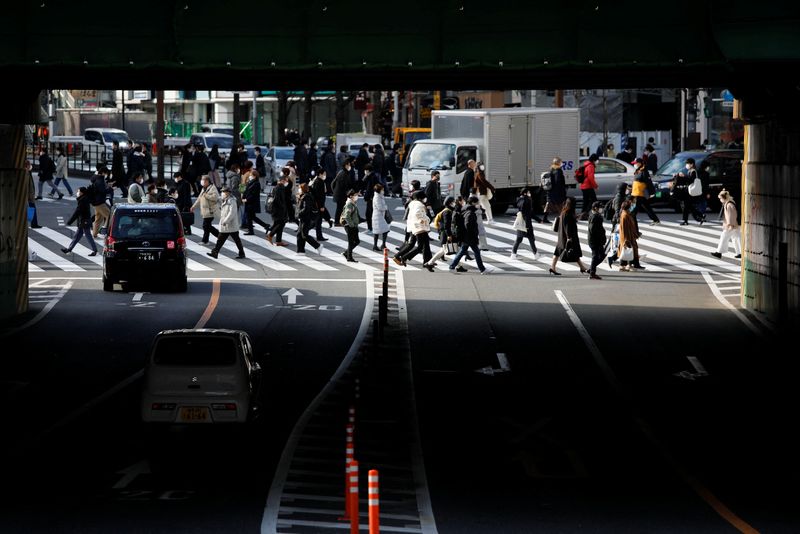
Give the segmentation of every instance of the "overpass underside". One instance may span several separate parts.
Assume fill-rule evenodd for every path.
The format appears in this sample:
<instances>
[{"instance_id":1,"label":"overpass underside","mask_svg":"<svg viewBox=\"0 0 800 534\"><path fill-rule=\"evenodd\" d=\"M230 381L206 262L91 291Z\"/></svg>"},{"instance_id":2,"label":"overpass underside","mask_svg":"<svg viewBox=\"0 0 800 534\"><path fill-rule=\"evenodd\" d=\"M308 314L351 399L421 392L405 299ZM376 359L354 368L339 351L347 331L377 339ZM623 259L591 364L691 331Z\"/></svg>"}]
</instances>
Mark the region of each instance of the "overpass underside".
<instances>
[{"instance_id":1,"label":"overpass underside","mask_svg":"<svg viewBox=\"0 0 800 534\"><path fill-rule=\"evenodd\" d=\"M741 118L747 122L744 213L743 306L762 311L775 320L798 322L800 237L800 105L800 3L678 0L665 7L642 9L641 2L622 0L614 2L576 0L557 3L461 0L410 0L399 5L376 6L350 0L331 2L312 0L301 5L289 2L231 0L226 2L141 0L133 10L128 4L107 4L95 13L54 2L35 1L10 3L1 16L0 67L8 84L0 108L0 227L4 244L0 253L0 317L23 312L27 305L27 255L26 224L27 178L22 170L23 124L39 122L38 95L42 89L61 87L99 89L122 88L251 90L255 89L534 89L676 87L727 86L739 100Z\"/></svg>"}]
</instances>

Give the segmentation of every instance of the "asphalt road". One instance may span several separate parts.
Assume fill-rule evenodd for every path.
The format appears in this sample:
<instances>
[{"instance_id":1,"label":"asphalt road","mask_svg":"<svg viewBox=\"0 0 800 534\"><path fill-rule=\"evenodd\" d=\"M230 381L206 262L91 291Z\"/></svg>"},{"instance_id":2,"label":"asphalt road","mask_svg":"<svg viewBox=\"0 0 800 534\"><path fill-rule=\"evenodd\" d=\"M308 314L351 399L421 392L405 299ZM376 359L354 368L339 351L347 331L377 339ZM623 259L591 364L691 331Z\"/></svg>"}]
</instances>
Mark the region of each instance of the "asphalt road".
<instances>
[{"instance_id":1,"label":"asphalt road","mask_svg":"<svg viewBox=\"0 0 800 534\"><path fill-rule=\"evenodd\" d=\"M646 272L624 273L602 268L603 281L590 281L565 265L562 278L548 277L546 261L555 239L547 226L536 226L537 242L546 259L532 263L525 243L519 262L508 258L513 238L510 215L489 229L491 275L435 273L420 270L418 261L403 271L409 335L424 462L438 532L728 532L749 527L764 532L796 532L800 523L796 507L799 468L793 428L796 366L779 344L786 339L747 314L740 318L720 301L736 304L737 264L730 253L720 261L710 257L718 229L674 226L678 216L662 211L663 226L643 228ZM280 251L265 246L261 231L247 244L247 260L209 263L196 242L191 256L198 262L186 294L152 292L147 286L105 294L101 289L99 267L82 253L58 257L59 244L69 233L58 221L70 216L74 199L39 202L40 222L53 232L30 232L30 242L70 264L44 259L31 262L31 312L3 326L21 327L49 309L40 321L0 338L7 349L0 384L7 407L1 451L8 495L0 506L0 532L258 532L277 463L296 421L338 367L353 342L365 307L365 272L382 269L382 256L369 250L371 239L363 233L358 268L341 261L342 232L327 229L326 256L297 257L291 247ZM205 326L242 329L250 333L265 372L262 418L244 428L177 428L156 432L139 423L140 371L154 334L166 328L193 328L209 305L215 278L222 284L219 301ZM283 294L292 287L303 293L292 307ZM403 237L399 226L390 235L390 251ZM371 417L379 424L381 409L371 406Z\"/></svg>"}]
</instances>

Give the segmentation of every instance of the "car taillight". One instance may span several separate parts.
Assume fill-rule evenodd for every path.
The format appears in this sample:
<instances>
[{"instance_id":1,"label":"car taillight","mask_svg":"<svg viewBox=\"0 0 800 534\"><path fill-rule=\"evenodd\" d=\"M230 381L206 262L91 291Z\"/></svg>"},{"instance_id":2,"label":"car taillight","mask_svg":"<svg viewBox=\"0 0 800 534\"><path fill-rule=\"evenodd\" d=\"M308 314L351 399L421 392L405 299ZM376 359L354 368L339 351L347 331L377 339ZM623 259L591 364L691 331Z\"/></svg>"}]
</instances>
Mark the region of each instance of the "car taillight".
<instances>
[{"instance_id":1,"label":"car taillight","mask_svg":"<svg viewBox=\"0 0 800 534\"><path fill-rule=\"evenodd\" d=\"M180 250L185 250L186 248L186 241L185 237L182 236L177 239L177 244Z\"/></svg>"},{"instance_id":2,"label":"car taillight","mask_svg":"<svg viewBox=\"0 0 800 534\"><path fill-rule=\"evenodd\" d=\"M177 407L175 403L152 403L151 408L154 410L173 410Z\"/></svg>"},{"instance_id":3,"label":"car taillight","mask_svg":"<svg viewBox=\"0 0 800 534\"><path fill-rule=\"evenodd\" d=\"M104 252L107 252L114 251L114 245L116 241L113 236L109 235L106 238L104 249Z\"/></svg>"},{"instance_id":4,"label":"car taillight","mask_svg":"<svg viewBox=\"0 0 800 534\"><path fill-rule=\"evenodd\" d=\"M213 410L220 410L231 411L236 410L236 404L234 403L215 403L211 405L211 406Z\"/></svg>"}]
</instances>

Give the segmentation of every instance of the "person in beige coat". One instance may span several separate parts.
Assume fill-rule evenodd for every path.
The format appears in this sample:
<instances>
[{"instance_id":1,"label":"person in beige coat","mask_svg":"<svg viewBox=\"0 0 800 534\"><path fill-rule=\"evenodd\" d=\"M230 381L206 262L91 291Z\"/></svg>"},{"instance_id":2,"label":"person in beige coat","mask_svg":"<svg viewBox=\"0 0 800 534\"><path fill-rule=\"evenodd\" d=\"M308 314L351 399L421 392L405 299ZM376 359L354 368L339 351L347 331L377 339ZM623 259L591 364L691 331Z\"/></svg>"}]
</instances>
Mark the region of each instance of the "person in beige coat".
<instances>
[{"instance_id":1,"label":"person in beige coat","mask_svg":"<svg viewBox=\"0 0 800 534\"><path fill-rule=\"evenodd\" d=\"M212 234L218 238L220 233L212 224L214 219L220 215L219 193L215 185L211 181L209 175L204 175L201 179L201 183L202 189L191 209L193 212L199 205L203 224L203 236L201 242L203 244L209 244L209 235Z\"/></svg>"},{"instance_id":2,"label":"person in beige coat","mask_svg":"<svg viewBox=\"0 0 800 534\"><path fill-rule=\"evenodd\" d=\"M736 260L741 258L741 241L740 226L738 222L738 208L729 192L725 190L721 190L718 197L723 206L723 229L717 249L711 254L718 258L722 258L722 253L727 251L731 239L733 242Z\"/></svg>"},{"instance_id":3,"label":"person in beige coat","mask_svg":"<svg viewBox=\"0 0 800 534\"><path fill-rule=\"evenodd\" d=\"M232 191L229 186L223 186L220 206L220 229L216 244L212 250L206 253L209 256L216 259L228 237L232 238L238 249L238 254L237 259L241 259L245 258L245 253L239 233L240 225L240 212L236 198L232 195Z\"/></svg>"}]
</instances>

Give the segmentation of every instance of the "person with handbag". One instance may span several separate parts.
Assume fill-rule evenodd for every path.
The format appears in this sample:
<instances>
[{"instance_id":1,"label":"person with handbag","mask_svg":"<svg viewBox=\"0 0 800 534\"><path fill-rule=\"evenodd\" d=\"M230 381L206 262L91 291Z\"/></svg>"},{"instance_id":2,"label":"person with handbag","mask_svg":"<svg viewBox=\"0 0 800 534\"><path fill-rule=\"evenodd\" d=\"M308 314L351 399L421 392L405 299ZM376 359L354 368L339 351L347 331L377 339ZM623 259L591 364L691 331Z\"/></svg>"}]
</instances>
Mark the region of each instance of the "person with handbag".
<instances>
[{"instance_id":1,"label":"person with handbag","mask_svg":"<svg viewBox=\"0 0 800 534\"><path fill-rule=\"evenodd\" d=\"M512 227L516 232L516 239L510 257L513 261L517 259L517 251L524 238L527 238L533 253L533 257L534 261L539 260L540 256L536 246L532 223L533 213L533 206L531 190L528 188L523 188L520 192L516 205L519 209Z\"/></svg>"},{"instance_id":2,"label":"person with handbag","mask_svg":"<svg viewBox=\"0 0 800 534\"><path fill-rule=\"evenodd\" d=\"M87 193L88 189L82 186L78 189L77 200L77 205L72 215L66 224L70 225L74 222L78 225L74 236L69 246L60 250L66 254L70 253L84 235L92 251L88 256L96 256L97 252L97 247L95 242L91 235L91 204L89 196Z\"/></svg>"},{"instance_id":3,"label":"person with handbag","mask_svg":"<svg viewBox=\"0 0 800 534\"><path fill-rule=\"evenodd\" d=\"M703 186L697 170L695 166L695 158L687 158L685 165L686 172L681 172L676 175L675 187L678 191L678 197L683 203L683 220L681 226L689 225L688 218L690 211L697 222L701 225L706 221L705 214L699 211L697 204L703 193Z\"/></svg>"},{"instance_id":4,"label":"person with handbag","mask_svg":"<svg viewBox=\"0 0 800 534\"><path fill-rule=\"evenodd\" d=\"M442 258L447 254L452 254L456 253L457 246L453 234L453 218L456 201L454 197L448 196L445 200L444 208L441 212L439 224L439 233L440 241L442 246L440 250L427 262L423 266L431 272L436 265L436 261Z\"/></svg>"},{"instance_id":5,"label":"person with handbag","mask_svg":"<svg viewBox=\"0 0 800 534\"><path fill-rule=\"evenodd\" d=\"M723 189L719 194L718 197L723 206L722 212L724 218L723 225L723 229L717 249L710 254L717 258L721 258L723 253L728 249L729 242L733 239L733 243L736 259L741 259L741 239L739 217L738 209L732 197L728 191Z\"/></svg>"},{"instance_id":6,"label":"person with handbag","mask_svg":"<svg viewBox=\"0 0 800 534\"><path fill-rule=\"evenodd\" d=\"M486 180L485 171L485 166L482 162L478 164L475 174L475 187L479 200L481 206L485 212L487 224L493 224L493 216L490 202L494 195L495 189L493 185Z\"/></svg>"},{"instance_id":7,"label":"person with handbag","mask_svg":"<svg viewBox=\"0 0 800 534\"><path fill-rule=\"evenodd\" d=\"M328 221L329 228L333 226L333 221L326 207L326 182L328 174L325 168L321 167L317 170L316 174L309 184L309 189L315 200L319 209L318 214L314 222L314 226L316 231L316 239L319 243L327 240L322 233L322 220Z\"/></svg>"},{"instance_id":8,"label":"person with handbag","mask_svg":"<svg viewBox=\"0 0 800 534\"><path fill-rule=\"evenodd\" d=\"M242 199L244 207L244 225L245 231L242 235L254 235L254 223L258 224L268 232L270 228L268 224L260 219L257 214L261 213L260 201L261 187L258 171L252 170L248 175L245 190Z\"/></svg>"},{"instance_id":9,"label":"person with handbag","mask_svg":"<svg viewBox=\"0 0 800 534\"><path fill-rule=\"evenodd\" d=\"M637 240L638 242L639 234L635 221L634 208L633 203L629 200L625 200L622 205L620 211L619 234L619 242L617 254L620 259L620 271L630 271L633 269L645 269L640 263Z\"/></svg>"},{"instance_id":10,"label":"person with handbag","mask_svg":"<svg viewBox=\"0 0 800 534\"><path fill-rule=\"evenodd\" d=\"M462 210L464 227L463 232L459 239L461 245L460 249L449 265L449 271L452 273L461 272L462 267L458 265L460 261L467 253L470 247L475 255L475 260L481 274L488 274L489 272L482 262L479 245L479 237L478 220L480 219L479 208L479 200L477 196L471 196L468 200L467 206Z\"/></svg>"},{"instance_id":11,"label":"person with handbag","mask_svg":"<svg viewBox=\"0 0 800 534\"><path fill-rule=\"evenodd\" d=\"M581 273L585 273L588 271L585 265L581 261L582 252L578 233L577 218L574 197L568 197L557 221L558 229L558 239L549 271L553 275L562 275L556 269L556 265L559 260L568 263L574 262L578 263Z\"/></svg>"},{"instance_id":12,"label":"person with handbag","mask_svg":"<svg viewBox=\"0 0 800 534\"><path fill-rule=\"evenodd\" d=\"M380 252L386 247L386 241L390 230L391 216L387 208L384 193L384 187L381 183L374 184L374 194L371 202L372 204L371 222L374 242L373 251ZM382 244L380 248L378 246L378 238L382 236Z\"/></svg>"}]
</instances>

